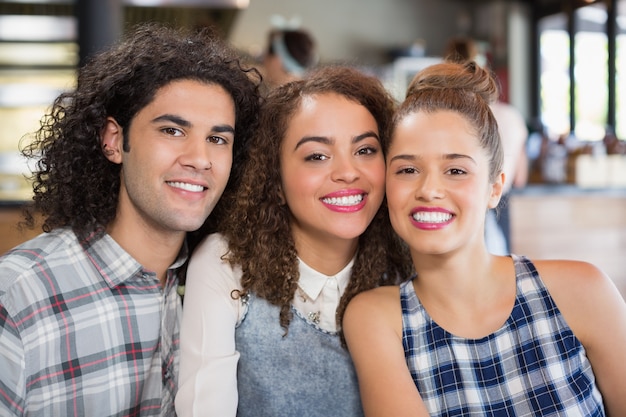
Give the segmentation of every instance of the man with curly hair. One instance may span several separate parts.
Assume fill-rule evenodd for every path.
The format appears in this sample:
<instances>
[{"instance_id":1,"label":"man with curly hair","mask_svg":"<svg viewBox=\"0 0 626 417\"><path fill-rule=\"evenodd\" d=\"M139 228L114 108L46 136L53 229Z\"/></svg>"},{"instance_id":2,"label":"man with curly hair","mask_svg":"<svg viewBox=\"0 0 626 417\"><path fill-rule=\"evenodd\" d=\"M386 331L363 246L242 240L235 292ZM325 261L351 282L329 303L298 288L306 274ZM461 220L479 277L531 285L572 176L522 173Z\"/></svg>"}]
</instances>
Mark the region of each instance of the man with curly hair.
<instances>
[{"instance_id":1,"label":"man with curly hair","mask_svg":"<svg viewBox=\"0 0 626 417\"><path fill-rule=\"evenodd\" d=\"M187 234L201 228L234 177L248 137L255 127L259 104L259 73L241 66L237 54L210 29L193 31L148 24L137 27L116 45L92 58L79 72L76 90L59 95L32 142L22 149L24 155L38 160L33 180L34 200L24 222L32 228L36 216L42 215L44 233L0 257L0 416L174 416L173 401L177 386L181 300L177 293L178 279L188 254Z\"/></svg>"}]
</instances>

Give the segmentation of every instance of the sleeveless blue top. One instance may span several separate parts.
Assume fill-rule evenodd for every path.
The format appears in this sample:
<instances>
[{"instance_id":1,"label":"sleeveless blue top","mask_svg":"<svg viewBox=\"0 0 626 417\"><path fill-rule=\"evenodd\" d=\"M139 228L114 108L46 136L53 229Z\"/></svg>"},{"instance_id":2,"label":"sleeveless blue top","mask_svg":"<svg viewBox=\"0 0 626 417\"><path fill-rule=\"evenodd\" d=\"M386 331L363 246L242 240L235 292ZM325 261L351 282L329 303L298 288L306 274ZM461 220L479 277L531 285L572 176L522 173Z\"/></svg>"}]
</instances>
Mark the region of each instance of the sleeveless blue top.
<instances>
[{"instance_id":1,"label":"sleeveless blue top","mask_svg":"<svg viewBox=\"0 0 626 417\"><path fill-rule=\"evenodd\" d=\"M342 347L338 334L327 332L317 327L292 308L293 315L287 335L279 323L279 307L251 295L248 301L248 310L235 332L236 347L240 354L238 366L238 417L275 417L279 416L320 417L336 416L357 417L363 415L355 370L348 351Z\"/></svg>"},{"instance_id":2,"label":"sleeveless blue top","mask_svg":"<svg viewBox=\"0 0 626 417\"><path fill-rule=\"evenodd\" d=\"M516 271L517 293L512 313L504 325L494 333L481 339L468 339L455 336L437 325L424 309L416 295L411 280L402 284L400 290L403 326L403 341L406 360L414 381L431 416L564 416L605 416L603 402L584 348L568 326L540 278L533 264L525 257L512 255Z\"/></svg>"}]
</instances>

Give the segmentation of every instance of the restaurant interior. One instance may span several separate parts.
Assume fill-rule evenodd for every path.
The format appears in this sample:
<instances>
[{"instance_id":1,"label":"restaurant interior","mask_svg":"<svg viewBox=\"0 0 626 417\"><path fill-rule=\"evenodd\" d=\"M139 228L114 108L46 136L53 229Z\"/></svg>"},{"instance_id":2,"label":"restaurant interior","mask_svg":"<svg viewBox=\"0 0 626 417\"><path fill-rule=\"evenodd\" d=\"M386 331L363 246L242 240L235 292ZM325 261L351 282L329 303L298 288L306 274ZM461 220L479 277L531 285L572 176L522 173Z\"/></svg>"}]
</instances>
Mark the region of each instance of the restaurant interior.
<instances>
[{"instance_id":1,"label":"restaurant interior","mask_svg":"<svg viewBox=\"0 0 626 417\"><path fill-rule=\"evenodd\" d=\"M316 38L320 64L347 63L379 77L394 95L400 100L411 77L420 69L442 59L447 41L455 36L474 38L482 58L494 70L502 88L502 99L520 110L529 132L525 145L528 175L526 183L512 190L507 207L510 251L533 258L577 259L595 263L612 278L626 299L626 103L626 65L626 0L341 0L99 0L5 0L0 2L0 254L42 231L18 229L22 208L32 197L27 176L34 167L23 159L18 150L38 127L41 117L57 95L75 84L75 70L91 55L114 41L135 23L154 21L191 27L213 26L251 62L260 62L268 30L279 26L306 28Z\"/></svg>"}]
</instances>

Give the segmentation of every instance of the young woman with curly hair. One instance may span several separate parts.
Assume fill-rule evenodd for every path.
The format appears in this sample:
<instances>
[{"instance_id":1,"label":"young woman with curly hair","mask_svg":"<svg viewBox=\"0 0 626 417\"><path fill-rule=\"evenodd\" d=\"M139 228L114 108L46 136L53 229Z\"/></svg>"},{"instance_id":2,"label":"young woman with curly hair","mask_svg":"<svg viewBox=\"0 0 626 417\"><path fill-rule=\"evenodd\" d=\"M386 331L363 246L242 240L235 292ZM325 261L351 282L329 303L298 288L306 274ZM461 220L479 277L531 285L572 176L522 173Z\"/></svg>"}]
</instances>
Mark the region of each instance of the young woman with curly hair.
<instances>
[{"instance_id":1,"label":"young woman with curly hair","mask_svg":"<svg viewBox=\"0 0 626 417\"><path fill-rule=\"evenodd\" d=\"M138 27L79 69L77 87L56 98L33 142L24 149L24 154L37 159L33 209L43 216L43 234L15 248L0 259L0 416L127 416L174 415L174 398L178 384L180 299L177 293L178 276L187 257L186 234L202 226L227 186L233 164L243 152L247 137L254 130L259 109L258 76L239 65L238 56L211 30L189 31L148 24Z\"/></svg>"},{"instance_id":2,"label":"young woman with curly hair","mask_svg":"<svg viewBox=\"0 0 626 417\"><path fill-rule=\"evenodd\" d=\"M180 416L218 415L223 416L332 415L357 416L362 414L353 365L341 341L340 323L347 302L358 292L393 282L408 273L404 249L390 228L384 197L385 165L383 151L389 138L394 102L378 80L346 67L327 67L319 69L303 80L288 83L271 92L263 106L259 130L252 140L240 185L218 234L209 235L192 256L189 268L181 344L181 389L177 398L177 410Z\"/></svg>"}]
</instances>

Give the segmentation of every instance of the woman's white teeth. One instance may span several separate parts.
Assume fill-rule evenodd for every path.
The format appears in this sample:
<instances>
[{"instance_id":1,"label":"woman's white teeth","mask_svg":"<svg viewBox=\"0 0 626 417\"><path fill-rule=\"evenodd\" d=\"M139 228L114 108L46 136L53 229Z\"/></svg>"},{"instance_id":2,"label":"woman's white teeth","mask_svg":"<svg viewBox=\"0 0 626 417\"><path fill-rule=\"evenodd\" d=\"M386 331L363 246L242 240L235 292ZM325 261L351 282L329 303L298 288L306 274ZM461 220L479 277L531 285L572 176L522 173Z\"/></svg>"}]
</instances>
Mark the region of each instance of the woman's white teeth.
<instances>
[{"instance_id":1,"label":"woman's white teeth","mask_svg":"<svg viewBox=\"0 0 626 417\"><path fill-rule=\"evenodd\" d=\"M417 212L413 214L413 219L419 222L428 223L442 223L448 221L452 218L452 215L448 213L438 212Z\"/></svg>"},{"instance_id":2,"label":"woman's white teeth","mask_svg":"<svg viewBox=\"0 0 626 417\"><path fill-rule=\"evenodd\" d=\"M181 182L168 182L169 185L173 187L181 189L192 192L200 192L204 190L204 187L200 185L192 184Z\"/></svg>"},{"instance_id":3,"label":"woman's white teeth","mask_svg":"<svg viewBox=\"0 0 626 417\"><path fill-rule=\"evenodd\" d=\"M339 206L350 206L358 204L363 200L363 195L359 194L358 195L344 196L340 197L324 198L323 202L327 204Z\"/></svg>"}]
</instances>

